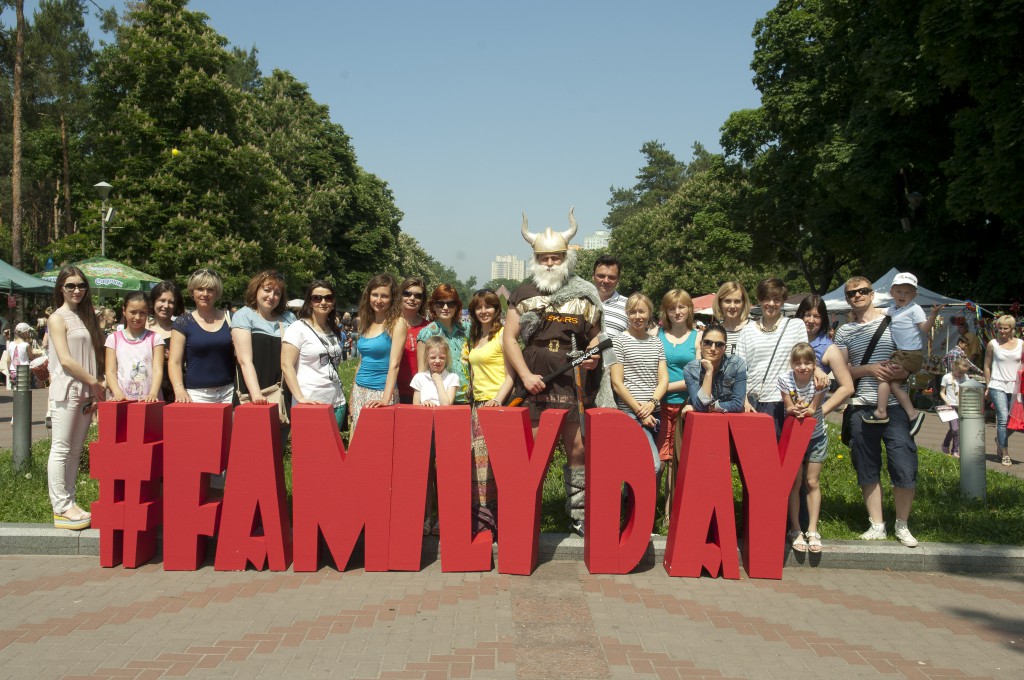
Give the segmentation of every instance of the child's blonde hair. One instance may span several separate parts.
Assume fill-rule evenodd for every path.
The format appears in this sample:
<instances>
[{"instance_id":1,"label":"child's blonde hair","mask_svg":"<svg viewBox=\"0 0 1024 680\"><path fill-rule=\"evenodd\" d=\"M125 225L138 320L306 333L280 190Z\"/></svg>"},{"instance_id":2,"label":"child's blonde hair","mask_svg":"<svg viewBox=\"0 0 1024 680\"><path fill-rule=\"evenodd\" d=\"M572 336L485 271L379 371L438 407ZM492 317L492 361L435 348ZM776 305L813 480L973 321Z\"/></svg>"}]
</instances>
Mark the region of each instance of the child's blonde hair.
<instances>
[{"instance_id":1,"label":"child's blonde hair","mask_svg":"<svg viewBox=\"0 0 1024 680\"><path fill-rule=\"evenodd\" d=\"M443 337L436 335L427 339L423 342L424 348L424 356L427 357L431 348L439 348L443 350L445 357L445 369L447 370L451 364L451 351L447 341Z\"/></svg>"},{"instance_id":2,"label":"child's blonde hair","mask_svg":"<svg viewBox=\"0 0 1024 680\"><path fill-rule=\"evenodd\" d=\"M804 341L795 345L792 350L790 356L790 364L791 366L800 361L810 361L815 364L816 360L816 355L812 346Z\"/></svg>"},{"instance_id":3,"label":"child's blonde hair","mask_svg":"<svg viewBox=\"0 0 1024 680\"><path fill-rule=\"evenodd\" d=\"M971 366L971 362L967 359L962 357L953 361L952 366L957 369L965 373L969 370Z\"/></svg>"}]
</instances>

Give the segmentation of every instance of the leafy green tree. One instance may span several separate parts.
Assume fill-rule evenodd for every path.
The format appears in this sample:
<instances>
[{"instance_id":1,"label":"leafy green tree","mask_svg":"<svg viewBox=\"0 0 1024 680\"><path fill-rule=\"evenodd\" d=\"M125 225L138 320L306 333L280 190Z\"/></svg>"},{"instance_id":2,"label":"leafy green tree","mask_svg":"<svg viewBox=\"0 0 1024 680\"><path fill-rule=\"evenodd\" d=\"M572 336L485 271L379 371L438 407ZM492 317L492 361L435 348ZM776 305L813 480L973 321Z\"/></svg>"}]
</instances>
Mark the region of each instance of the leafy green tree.
<instances>
[{"instance_id":1,"label":"leafy green tree","mask_svg":"<svg viewBox=\"0 0 1024 680\"><path fill-rule=\"evenodd\" d=\"M613 232L609 251L620 258L622 270L619 289L623 294L641 290L657 302L668 289L680 287L695 295L714 292L725 279L738 279L748 285L760 279L765 269L755 266L753 239L737 223L734 216L740 181L726 165L721 155L712 154L699 145L695 145L693 159L686 169L682 183L666 201L653 207L637 211Z\"/></svg>"},{"instance_id":2,"label":"leafy green tree","mask_svg":"<svg viewBox=\"0 0 1024 680\"><path fill-rule=\"evenodd\" d=\"M603 223L612 230L624 223L629 216L640 210L662 204L671 196L682 181L686 165L676 159L674 155L665 148L664 144L656 140L651 140L643 144L640 150L647 162L636 175L637 184L630 188L610 188L612 196L608 202L610 209Z\"/></svg>"},{"instance_id":3,"label":"leafy green tree","mask_svg":"<svg viewBox=\"0 0 1024 680\"><path fill-rule=\"evenodd\" d=\"M1021 162L1019 151L1010 151L1021 130L996 123L1014 118L1012 95L1020 96L1019 79L1013 78L995 98L1006 100L1003 107L979 94L1004 72L1019 72L1022 7L1011 0L983 4L918 0L901 3L861 3L850 0L783 0L755 25L754 83L762 93L760 109L733 113L723 129L722 148L750 181L742 190L743 219L765 261L777 257L817 291L828 290L851 268L872 277L894 266L915 271L925 284L951 294L1005 297L1024 268L1020 258L1011 258L1011 271L990 272L975 255L997 244L1022 253L1020 218L983 194L979 168L995 180L986 191L1014 190L1013 181L1002 176Z\"/></svg>"}]
</instances>

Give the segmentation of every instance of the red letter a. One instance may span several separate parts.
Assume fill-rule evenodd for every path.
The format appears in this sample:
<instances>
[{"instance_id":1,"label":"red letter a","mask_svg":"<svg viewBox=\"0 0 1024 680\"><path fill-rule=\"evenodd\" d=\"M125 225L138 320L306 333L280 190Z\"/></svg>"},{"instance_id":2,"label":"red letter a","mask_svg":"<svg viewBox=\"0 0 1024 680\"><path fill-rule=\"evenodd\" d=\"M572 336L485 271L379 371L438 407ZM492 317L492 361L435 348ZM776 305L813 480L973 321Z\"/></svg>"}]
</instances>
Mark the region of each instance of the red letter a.
<instances>
[{"instance_id":1,"label":"red letter a","mask_svg":"<svg viewBox=\"0 0 1024 680\"><path fill-rule=\"evenodd\" d=\"M294 571L315 571L318 566L318 538L322 534L338 570L345 570L360 534L365 526L364 563L366 571L386 571L388 566L389 520L395 417L394 408L374 408L362 410L348 452L343 446L333 411L328 405L299 405L292 408L294 560Z\"/></svg>"},{"instance_id":2,"label":"red letter a","mask_svg":"<svg viewBox=\"0 0 1024 680\"><path fill-rule=\"evenodd\" d=\"M498 545L498 567L500 573L528 575L537 567L539 553L540 516L543 483L566 412L562 410L546 410L542 412L536 441L534 442L528 408L483 408L478 410L478 418L486 440L489 460L492 467L498 492L498 526L501 539Z\"/></svg>"},{"instance_id":3,"label":"red letter a","mask_svg":"<svg viewBox=\"0 0 1024 680\"><path fill-rule=\"evenodd\" d=\"M739 568L732 487L728 417L722 414L689 412L686 416L680 460L672 507L670 527L665 553L664 565L669 575L699 577L703 566L711 575L734 579L739 579Z\"/></svg>"},{"instance_id":4,"label":"red letter a","mask_svg":"<svg viewBox=\"0 0 1024 680\"><path fill-rule=\"evenodd\" d=\"M781 550L786 530L789 495L815 426L815 418L805 418L801 421L793 417L786 418L780 441L776 442L773 422L769 416L762 414L729 414L730 432L735 443L743 481L743 557L744 567L749 577L781 579L785 552Z\"/></svg>"},{"instance_id":5,"label":"red letter a","mask_svg":"<svg viewBox=\"0 0 1024 680\"><path fill-rule=\"evenodd\" d=\"M584 560L590 573L626 574L636 567L648 547L654 521L656 500L655 477L651 448L638 423L617 409L600 408L586 410L586 500ZM621 487L624 482L634 499L625 527L620 536Z\"/></svg>"},{"instance_id":6,"label":"red letter a","mask_svg":"<svg viewBox=\"0 0 1024 680\"><path fill-rule=\"evenodd\" d=\"M225 465L231 429L231 406L226 404L175 403L163 407L164 427L164 514L172 520L165 525L163 540L163 565L165 570L196 570L206 558L206 537L216 535L221 501L208 501L209 489L209 474L219 474Z\"/></svg>"},{"instance_id":7,"label":"red letter a","mask_svg":"<svg viewBox=\"0 0 1024 680\"><path fill-rule=\"evenodd\" d=\"M271 571L285 571L292 562L292 532L287 510L279 421L276 404L245 404L235 410L221 523L214 570L244 570L248 562L260 571L268 564Z\"/></svg>"}]
</instances>

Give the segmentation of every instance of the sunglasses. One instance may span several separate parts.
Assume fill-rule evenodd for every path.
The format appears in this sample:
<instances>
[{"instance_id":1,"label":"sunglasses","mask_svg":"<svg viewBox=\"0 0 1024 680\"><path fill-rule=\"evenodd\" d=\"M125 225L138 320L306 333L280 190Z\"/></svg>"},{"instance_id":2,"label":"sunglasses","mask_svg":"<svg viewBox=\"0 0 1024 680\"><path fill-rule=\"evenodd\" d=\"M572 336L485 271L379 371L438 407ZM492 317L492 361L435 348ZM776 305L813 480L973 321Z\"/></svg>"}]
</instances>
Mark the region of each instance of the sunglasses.
<instances>
[{"instance_id":1,"label":"sunglasses","mask_svg":"<svg viewBox=\"0 0 1024 680\"><path fill-rule=\"evenodd\" d=\"M322 302L333 303L336 297L332 294L320 295L316 294L312 294L310 297L311 303L318 304Z\"/></svg>"},{"instance_id":2,"label":"sunglasses","mask_svg":"<svg viewBox=\"0 0 1024 680\"><path fill-rule=\"evenodd\" d=\"M725 348L727 343L724 341L719 341L703 340L701 345L705 348L714 348L722 350Z\"/></svg>"},{"instance_id":3,"label":"sunglasses","mask_svg":"<svg viewBox=\"0 0 1024 680\"><path fill-rule=\"evenodd\" d=\"M424 299L424 293L420 292L420 293L408 291L403 291L402 295L404 299L405 298L411 298L415 299L420 300Z\"/></svg>"},{"instance_id":4,"label":"sunglasses","mask_svg":"<svg viewBox=\"0 0 1024 680\"><path fill-rule=\"evenodd\" d=\"M193 277L203 275L207 275L215 277L220 278L219 274L215 270L208 268L202 268L196 270L192 275Z\"/></svg>"},{"instance_id":5,"label":"sunglasses","mask_svg":"<svg viewBox=\"0 0 1024 680\"><path fill-rule=\"evenodd\" d=\"M861 287L863 288L854 289L845 291L845 298L851 299L858 295L863 296L867 296L873 292L873 289L869 287Z\"/></svg>"},{"instance_id":6,"label":"sunglasses","mask_svg":"<svg viewBox=\"0 0 1024 680\"><path fill-rule=\"evenodd\" d=\"M68 292L73 292L77 290L83 290L83 291L88 289L88 283L77 283L79 284L71 283L63 283L63 289Z\"/></svg>"},{"instance_id":7,"label":"sunglasses","mask_svg":"<svg viewBox=\"0 0 1024 680\"><path fill-rule=\"evenodd\" d=\"M458 304L453 300L438 300L433 303L434 307L439 309L444 308L450 308L454 309Z\"/></svg>"}]
</instances>

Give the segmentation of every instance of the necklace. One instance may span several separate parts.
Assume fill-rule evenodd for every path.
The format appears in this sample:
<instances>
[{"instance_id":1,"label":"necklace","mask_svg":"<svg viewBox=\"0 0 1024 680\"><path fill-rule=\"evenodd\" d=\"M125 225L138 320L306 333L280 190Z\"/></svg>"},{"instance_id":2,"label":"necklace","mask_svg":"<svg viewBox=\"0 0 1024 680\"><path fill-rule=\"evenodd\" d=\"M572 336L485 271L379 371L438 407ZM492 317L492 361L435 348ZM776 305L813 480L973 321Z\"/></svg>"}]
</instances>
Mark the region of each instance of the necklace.
<instances>
[{"instance_id":1,"label":"necklace","mask_svg":"<svg viewBox=\"0 0 1024 680\"><path fill-rule=\"evenodd\" d=\"M763 333L768 334L774 333L778 329L781 318L777 319L773 325L770 329L765 327L763 323L763 318L758 320L758 327Z\"/></svg>"}]
</instances>

